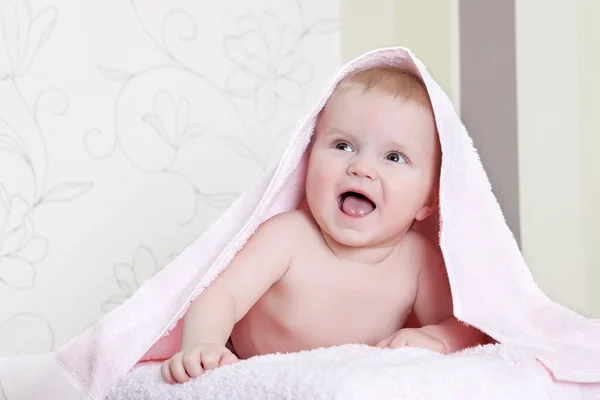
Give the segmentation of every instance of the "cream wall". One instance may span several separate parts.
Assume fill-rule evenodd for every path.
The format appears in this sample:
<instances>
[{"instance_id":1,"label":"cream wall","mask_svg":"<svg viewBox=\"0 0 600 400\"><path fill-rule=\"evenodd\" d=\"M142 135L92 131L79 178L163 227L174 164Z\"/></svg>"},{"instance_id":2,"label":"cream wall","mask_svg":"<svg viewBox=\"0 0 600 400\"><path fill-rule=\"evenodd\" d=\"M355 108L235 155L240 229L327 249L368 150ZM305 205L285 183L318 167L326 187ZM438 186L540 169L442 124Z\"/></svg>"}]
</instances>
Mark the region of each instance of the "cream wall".
<instances>
[{"instance_id":1,"label":"cream wall","mask_svg":"<svg viewBox=\"0 0 600 400\"><path fill-rule=\"evenodd\" d=\"M598 123L596 119L600 81L596 75L600 62L600 30L593 22L600 14L599 4L594 1L576 1L517 0L516 5L518 92L519 114L519 149L522 241L525 256L540 286L553 298L571 308L590 316L600 317L600 298L598 294L600 258L600 217L598 187L600 175L600 164L595 156L599 143Z\"/></svg>"},{"instance_id":2,"label":"cream wall","mask_svg":"<svg viewBox=\"0 0 600 400\"><path fill-rule=\"evenodd\" d=\"M600 30L595 23L600 15L600 3L594 0L573 1L515 0L516 37L520 222L521 243L524 255L540 287L553 299L585 315L600 317L600 205L600 137L597 111L600 106L600 77L596 74L600 67ZM460 106L459 78L460 66L458 0L437 0L429 2L378 0L367 3L359 0L341 1L341 20L342 60L346 61L370 49L386 46L401 45L411 48L422 60L451 98L458 110Z\"/></svg>"},{"instance_id":3,"label":"cream wall","mask_svg":"<svg viewBox=\"0 0 600 400\"><path fill-rule=\"evenodd\" d=\"M459 86L458 21L458 0L434 0L426 2L418 2L410 0L375 0L368 2L361 0L345 0L340 4L341 24L341 58L345 62L367 51L380 47L403 45L411 49L425 64L430 72L454 102L455 107L459 108ZM432 13L433 8L436 12Z\"/></svg>"},{"instance_id":4,"label":"cream wall","mask_svg":"<svg viewBox=\"0 0 600 400\"><path fill-rule=\"evenodd\" d=\"M578 53L579 73L580 127L580 137L582 184L582 208L586 273L587 297L589 314L600 318L600 168L600 122L598 118L598 110L600 110L600 77L598 73L600 69L600 29L597 22L600 15L600 3L596 0L584 0L580 2L578 15L579 55Z\"/></svg>"}]
</instances>

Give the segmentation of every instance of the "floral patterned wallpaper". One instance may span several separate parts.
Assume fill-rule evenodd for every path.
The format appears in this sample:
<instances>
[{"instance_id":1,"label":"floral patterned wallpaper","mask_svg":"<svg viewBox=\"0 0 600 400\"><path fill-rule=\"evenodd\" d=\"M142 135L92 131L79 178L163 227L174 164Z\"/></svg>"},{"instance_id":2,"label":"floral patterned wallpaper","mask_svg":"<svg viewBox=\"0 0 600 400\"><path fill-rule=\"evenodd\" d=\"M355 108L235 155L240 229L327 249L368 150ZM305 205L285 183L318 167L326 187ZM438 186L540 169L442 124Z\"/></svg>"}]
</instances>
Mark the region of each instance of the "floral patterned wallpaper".
<instances>
[{"instance_id":1,"label":"floral patterned wallpaper","mask_svg":"<svg viewBox=\"0 0 600 400\"><path fill-rule=\"evenodd\" d=\"M295 125L321 93L325 84L340 65L338 2L331 0L225 0L221 1L145 0L86 2L75 0L0 0L0 356L51 351L96 321L103 314L118 306L198 235L267 167L276 161Z\"/></svg>"}]
</instances>

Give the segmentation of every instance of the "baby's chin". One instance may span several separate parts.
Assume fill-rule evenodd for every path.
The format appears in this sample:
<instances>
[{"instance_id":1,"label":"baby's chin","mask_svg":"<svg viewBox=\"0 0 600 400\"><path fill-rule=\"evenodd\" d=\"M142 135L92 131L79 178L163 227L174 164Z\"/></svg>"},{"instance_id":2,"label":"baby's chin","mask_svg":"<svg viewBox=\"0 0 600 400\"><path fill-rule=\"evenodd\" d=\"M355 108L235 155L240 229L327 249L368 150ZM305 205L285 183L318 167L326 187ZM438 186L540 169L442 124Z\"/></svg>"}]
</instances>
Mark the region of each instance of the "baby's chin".
<instances>
[{"instance_id":1,"label":"baby's chin","mask_svg":"<svg viewBox=\"0 0 600 400\"><path fill-rule=\"evenodd\" d=\"M369 248L393 245L400 241L399 235L382 235L381 232L372 232L358 231L347 229L338 229L333 229L333 232L326 232L336 243L346 247L357 248Z\"/></svg>"},{"instance_id":2,"label":"baby's chin","mask_svg":"<svg viewBox=\"0 0 600 400\"><path fill-rule=\"evenodd\" d=\"M346 247L357 248L362 248L371 247L373 241L369 238L357 237L354 235L338 235L338 237L331 235L332 238L338 243Z\"/></svg>"}]
</instances>

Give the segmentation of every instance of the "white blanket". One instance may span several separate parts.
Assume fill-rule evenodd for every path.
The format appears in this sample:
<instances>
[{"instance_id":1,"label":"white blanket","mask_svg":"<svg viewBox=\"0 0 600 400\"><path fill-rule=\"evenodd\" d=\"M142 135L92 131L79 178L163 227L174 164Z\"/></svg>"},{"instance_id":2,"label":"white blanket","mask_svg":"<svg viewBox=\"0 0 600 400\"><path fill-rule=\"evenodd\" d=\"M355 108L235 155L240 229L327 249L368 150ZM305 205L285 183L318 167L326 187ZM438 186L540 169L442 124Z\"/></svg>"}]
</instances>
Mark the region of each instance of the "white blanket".
<instances>
[{"instance_id":1,"label":"white blanket","mask_svg":"<svg viewBox=\"0 0 600 400\"><path fill-rule=\"evenodd\" d=\"M211 371L184 384L172 385L163 382L160 373L160 364L154 363L139 366L120 379L109 395L108 400L143 399L245 400L292 399L404 399L521 400L590 400L600 398L590 387L556 382L540 363L520 349L506 345L488 345L445 356L424 349L406 348L393 350L376 348L360 345L348 345L298 353L260 356Z\"/></svg>"}]
</instances>

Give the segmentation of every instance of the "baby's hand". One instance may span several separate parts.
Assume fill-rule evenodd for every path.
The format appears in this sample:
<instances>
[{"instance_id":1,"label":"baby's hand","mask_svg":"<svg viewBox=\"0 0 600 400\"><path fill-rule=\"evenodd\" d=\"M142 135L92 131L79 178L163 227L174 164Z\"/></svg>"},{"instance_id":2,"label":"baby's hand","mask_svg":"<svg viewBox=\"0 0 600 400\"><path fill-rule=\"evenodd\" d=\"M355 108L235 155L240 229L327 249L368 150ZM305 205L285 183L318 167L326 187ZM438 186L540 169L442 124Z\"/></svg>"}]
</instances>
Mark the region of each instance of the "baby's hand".
<instances>
[{"instance_id":1,"label":"baby's hand","mask_svg":"<svg viewBox=\"0 0 600 400\"><path fill-rule=\"evenodd\" d=\"M174 355L163 363L161 367L161 373L164 380L168 383L180 383L187 382L190 378L194 378L202 374L204 371L213 369L225 365L234 363L239 360L229 349L222 345L210 343L195 346L184 350Z\"/></svg>"},{"instance_id":2,"label":"baby's hand","mask_svg":"<svg viewBox=\"0 0 600 400\"><path fill-rule=\"evenodd\" d=\"M445 344L440 340L432 335L427 334L423 328L406 328L398 331L389 337L379 342L376 346L384 348L387 347L391 348L412 347L416 347L428 349L443 354L447 354L447 350Z\"/></svg>"}]
</instances>

